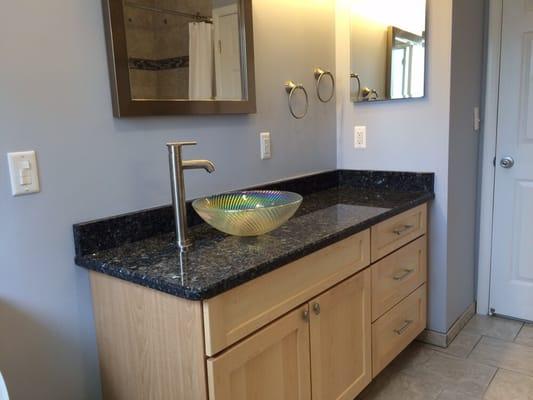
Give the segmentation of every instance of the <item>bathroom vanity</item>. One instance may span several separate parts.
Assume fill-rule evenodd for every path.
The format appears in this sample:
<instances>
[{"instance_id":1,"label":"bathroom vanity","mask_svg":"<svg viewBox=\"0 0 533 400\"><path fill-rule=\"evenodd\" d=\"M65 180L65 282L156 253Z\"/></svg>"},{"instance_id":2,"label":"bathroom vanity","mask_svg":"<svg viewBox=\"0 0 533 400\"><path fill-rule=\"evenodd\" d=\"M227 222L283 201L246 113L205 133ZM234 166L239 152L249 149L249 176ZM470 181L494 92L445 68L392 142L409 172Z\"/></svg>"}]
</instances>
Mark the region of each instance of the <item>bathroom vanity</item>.
<instances>
[{"instance_id":1,"label":"bathroom vanity","mask_svg":"<svg viewBox=\"0 0 533 400\"><path fill-rule=\"evenodd\" d=\"M192 400L353 399L410 343L426 328L427 300L427 221L428 203L433 197L433 174L374 173L351 171L334 171L278 184L272 186L304 191L304 204L296 216L280 229L259 238L239 238L226 236L200 223L190 229L196 243L191 251L182 254L174 249L171 232L155 234L157 223L168 210L158 209L75 226L78 265L91 269L91 283L104 395L104 399L183 399Z\"/></svg>"}]
</instances>

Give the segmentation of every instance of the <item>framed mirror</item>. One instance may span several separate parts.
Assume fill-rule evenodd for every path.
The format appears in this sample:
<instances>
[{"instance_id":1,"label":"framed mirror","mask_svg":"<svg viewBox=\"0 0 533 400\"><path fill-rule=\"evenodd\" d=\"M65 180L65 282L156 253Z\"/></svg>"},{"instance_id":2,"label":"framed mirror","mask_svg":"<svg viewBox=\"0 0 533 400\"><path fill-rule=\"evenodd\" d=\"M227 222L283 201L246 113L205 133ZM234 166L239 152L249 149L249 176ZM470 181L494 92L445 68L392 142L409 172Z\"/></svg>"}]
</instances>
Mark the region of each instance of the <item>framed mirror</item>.
<instances>
[{"instance_id":1,"label":"framed mirror","mask_svg":"<svg viewBox=\"0 0 533 400\"><path fill-rule=\"evenodd\" d=\"M164 115L234 114L256 113L252 9L251 0L103 0L106 28L111 85L112 89L114 115L118 117Z\"/></svg>"},{"instance_id":2,"label":"framed mirror","mask_svg":"<svg viewBox=\"0 0 533 400\"><path fill-rule=\"evenodd\" d=\"M351 0L350 26L351 98L353 102L367 102L417 98L425 97L426 45L426 22L427 4L426 0Z\"/></svg>"}]
</instances>

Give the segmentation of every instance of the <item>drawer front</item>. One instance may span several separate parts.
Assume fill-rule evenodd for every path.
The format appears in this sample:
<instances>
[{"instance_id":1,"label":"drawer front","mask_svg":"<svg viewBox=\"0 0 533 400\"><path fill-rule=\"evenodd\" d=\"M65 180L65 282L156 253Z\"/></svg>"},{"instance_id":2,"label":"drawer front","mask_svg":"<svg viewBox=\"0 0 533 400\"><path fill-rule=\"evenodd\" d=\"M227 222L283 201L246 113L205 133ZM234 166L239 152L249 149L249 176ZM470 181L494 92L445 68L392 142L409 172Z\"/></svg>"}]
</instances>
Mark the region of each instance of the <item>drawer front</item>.
<instances>
[{"instance_id":1,"label":"drawer front","mask_svg":"<svg viewBox=\"0 0 533 400\"><path fill-rule=\"evenodd\" d=\"M402 351L425 329L427 317L427 290L426 285L423 285L389 312L375 322L372 327L373 365L373 376L374 378Z\"/></svg>"},{"instance_id":2,"label":"drawer front","mask_svg":"<svg viewBox=\"0 0 533 400\"><path fill-rule=\"evenodd\" d=\"M397 249L425 234L427 230L427 205L424 204L392 218L372 227L371 236L371 253L372 263L391 253Z\"/></svg>"},{"instance_id":3,"label":"drawer front","mask_svg":"<svg viewBox=\"0 0 533 400\"><path fill-rule=\"evenodd\" d=\"M427 236L423 236L373 265L371 269L372 273L372 320L375 321L401 301L416 289L426 282L427 278Z\"/></svg>"},{"instance_id":4,"label":"drawer front","mask_svg":"<svg viewBox=\"0 0 533 400\"><path fill-rule=\"evenodd\" d=\"M221 351L331 287L361 270L370 264L370 232L367 230L316 252L245 284L204 302L203 304L206 354L211 357Z\"/></svg>"}]
</instances>

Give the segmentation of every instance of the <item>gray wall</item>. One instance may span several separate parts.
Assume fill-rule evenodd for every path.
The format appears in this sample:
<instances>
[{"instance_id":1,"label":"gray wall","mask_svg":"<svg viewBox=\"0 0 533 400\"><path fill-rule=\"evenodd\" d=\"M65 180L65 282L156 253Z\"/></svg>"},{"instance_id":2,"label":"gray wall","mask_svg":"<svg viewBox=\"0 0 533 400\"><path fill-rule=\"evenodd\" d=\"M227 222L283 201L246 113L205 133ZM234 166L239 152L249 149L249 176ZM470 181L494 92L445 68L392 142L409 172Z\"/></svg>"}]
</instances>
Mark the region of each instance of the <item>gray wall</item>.
<instances>
[{"instance_id":1,"label":"gray wall","mask_svg":"<svg viewBox=\"0 0 533 400\"><path fill-rule=\"evenodd\" d=\"M480 133L473 130L473 111L475 106L480 106L482 89L484 29L483 21L485 0L456 1L453 6L453 39L452 44L450 120L449 175L448 217L448 296L447 323L449 327L473 301L475 296L476 234L476 227L478 176L478 161Z\"/></svg>"},{"instance_id":2,"label":"gray wall","mask_svg":"<svg viewBox=\"0 0 533 400\"><path fill-rule=\"evenodd\" d=\"M334 0L316 2L273 0L254 2L258 114L249 116L153 118L118 120L112 118L100 1L79 0L19 0L4 3L0 16L0 53L2 57L0 80L0 368L5 375L13 399L99 399L99 380L87 273L73 265L72 223L170 203L165 142L178 139L197 139L198 148L187 150L186 157L207 157L219 167L215 175L191 171L186 177L189 197L206 194L336 167L335 103L324 105L311 96L311 113L304 121L289 118L283 84L286 79L301 81L312 91L314 66L335 69ZM41 173L42 193L30 197L11 198L5 153L29 149L37 150ZM259 161L259 131L272 131L274 159Z\"/></svg>"},{"instance_id":3,"label":"gray wall","mask_svg":"<svg viewBox=\"0 0 533 400\"><path fill-rule=\"evenodd\" d=\"M452 0L431 0L429 4L429 11L427 96L425 99L354 105L349 99L349 39L348 2L339 1L337 13L337 74L339 91L337 100L338 128L338 167L343 168L388 170L428 171L436 173L436 199L431 206L430 221L429 328L444 333L447 329L447 242L449 141L452 15ZM354 150L353 145L353 130L355 125L368 125L367 150Z\"/></svg>"}]
</instances>

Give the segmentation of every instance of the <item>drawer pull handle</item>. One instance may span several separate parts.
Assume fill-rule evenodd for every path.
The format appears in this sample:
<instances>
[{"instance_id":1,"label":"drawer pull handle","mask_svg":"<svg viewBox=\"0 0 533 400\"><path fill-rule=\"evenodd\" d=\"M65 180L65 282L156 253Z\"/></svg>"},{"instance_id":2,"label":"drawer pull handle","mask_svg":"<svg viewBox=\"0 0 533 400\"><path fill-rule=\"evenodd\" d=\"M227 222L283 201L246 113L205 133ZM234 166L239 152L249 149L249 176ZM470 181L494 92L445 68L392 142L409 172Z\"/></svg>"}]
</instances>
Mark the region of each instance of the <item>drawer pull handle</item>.
<instances>
[{"instance_id":1,"label":"drawer pull handle","mask_svg":"<svg viewBox=\"0 0 533 400\"><path fill-rule=\"evenodd\" d=\"M395 333L400 336L401 335L406 332L410 325L412 325L414 321L412 320L406 320L404 324L401 328L397 329L394 330Z\"/></svg>"},{"instance_id":2,"label":"drawer pull handle","mask_svg":"<svg viewBox=\"0 0 533 400\"><path fill-rule=\"evenodd\" d=\"M414 227L414 225L412 225L406 224L401 227L395 228L393 231L393 233L399 236L408 231Z\"/></svg>"},{"instance_id":3,"label":"drawer pull handle","mask_svg":"<svg viewBox=\"0 0 533 400\"><path fill-rule=\"evenodd\" d=\"M416 270L414 269L404 269L403 272L396 275L392 278L396 281L402 281L410 275Z\"/></svg>"},{"instance_id":4,"label":"drawer pull handle","mask_svg":"<svg viewBox=\"0 0 533 400\"><path fill-rule=\"evenodd\" d=\"M302 315L303 319L305 322L309 322L309 312L308 310L304 310Z\"/></svg>"},{"instance_id":5,"label":"drawer pull handle","mask_svg":"<svg viewBox=\"0 0 533 400\"><path fill-rule=\"evenodd\" d=\"M321 308L319 303L314 303L313 306L313 310L316 315L319 315L321 312Z\"/></svg>"}]
</instances>

